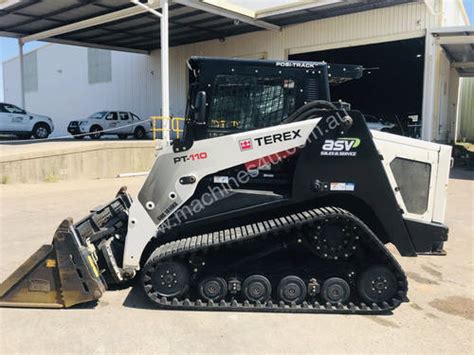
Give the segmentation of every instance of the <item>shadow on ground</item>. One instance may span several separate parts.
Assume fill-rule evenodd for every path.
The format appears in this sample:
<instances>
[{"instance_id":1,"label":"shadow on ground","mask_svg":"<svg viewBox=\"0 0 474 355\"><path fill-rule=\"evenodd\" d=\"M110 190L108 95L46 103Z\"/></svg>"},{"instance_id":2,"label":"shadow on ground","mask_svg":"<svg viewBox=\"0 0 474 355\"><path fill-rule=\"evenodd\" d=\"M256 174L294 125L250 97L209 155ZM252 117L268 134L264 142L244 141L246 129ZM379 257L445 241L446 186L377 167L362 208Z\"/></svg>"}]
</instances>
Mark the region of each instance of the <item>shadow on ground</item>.
<instances>
[{"instance_id":1,"label":"shadow on ground","mask_svg":"<svg viewBox=\"0 0 474 355\"><path fill-rule=\"evenodd\" d=\"M135 285L130 291L125 299L123 303L123 306L131 308L148 309L157 309L148 299L148 298L140 286Z\"/></svg>"}]
</instances>

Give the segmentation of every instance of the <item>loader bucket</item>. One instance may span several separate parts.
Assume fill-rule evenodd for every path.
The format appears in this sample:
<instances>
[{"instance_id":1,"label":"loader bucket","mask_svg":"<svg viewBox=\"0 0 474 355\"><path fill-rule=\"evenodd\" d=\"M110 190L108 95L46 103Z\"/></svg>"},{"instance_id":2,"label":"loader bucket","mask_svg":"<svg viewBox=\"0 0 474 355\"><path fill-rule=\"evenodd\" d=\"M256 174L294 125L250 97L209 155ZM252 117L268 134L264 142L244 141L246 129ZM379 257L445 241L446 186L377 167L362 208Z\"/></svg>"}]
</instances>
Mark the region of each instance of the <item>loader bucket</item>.
<instances>
[{"instance_id":1,"label":"loader bucket","mask_svg":"<svg viewBox=\"0 0 474 355\"><path fill-rule=\"evenodd\" d=\"M98 270L94 254L86 247L82 245L74 230L72 220L67 218L59 226L54 235L52 244L42 246L0 285L0 306L5 307L65 308L78 304L96 300L100 298L105 291L106 287Z\"/></svg>"}]
</instances>

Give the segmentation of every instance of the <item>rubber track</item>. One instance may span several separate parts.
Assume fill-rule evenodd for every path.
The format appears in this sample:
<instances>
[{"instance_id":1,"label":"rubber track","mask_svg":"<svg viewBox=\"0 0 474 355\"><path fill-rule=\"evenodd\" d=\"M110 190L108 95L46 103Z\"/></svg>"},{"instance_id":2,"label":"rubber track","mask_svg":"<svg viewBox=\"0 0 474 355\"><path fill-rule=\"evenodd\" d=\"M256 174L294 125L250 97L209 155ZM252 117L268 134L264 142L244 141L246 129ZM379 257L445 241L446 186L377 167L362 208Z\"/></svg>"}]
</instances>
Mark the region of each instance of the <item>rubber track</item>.
<instances>
[{"instance_id":1,"label":"rubber track","mask_svg":"<svg viewBox=\"0 0 474 355\"><path fill-rule=\"evenodd\" d=\"M222 300L218 303L212 301L204 302L200 299L193 301L187 298L183 300L175 298L171 300L164 297L159 298L154 295L150 285L146 285L150 277L143 274L142 278L143 286L148 296L158 308L167 309L214 311L247 311L303 313L331 313L354 314L367 314L386 313L396 308L403 302L407 302L407 279L400 265L370 229L359 219L347 211L336 207L327 207L308 210L293 214L250 224L186 238L167 243L156 249L150 257L144 268L144 274L148 263L155 264L163 260L229 244L265 237L274 237L282 232L299 231L304 224L314 224L329 218L342 217L350 219L364 231L373 247L380 251L380 256L395 273L398 284L398 290L395 297L389 301L378 304L374 303L369 305L364 303L357 304L351 303L344 305L325 304L304 302L300 304L268 301L264 303L252 303L248 301L240 302L234 299L230 302Z\"/></svg>"}]
</instances>

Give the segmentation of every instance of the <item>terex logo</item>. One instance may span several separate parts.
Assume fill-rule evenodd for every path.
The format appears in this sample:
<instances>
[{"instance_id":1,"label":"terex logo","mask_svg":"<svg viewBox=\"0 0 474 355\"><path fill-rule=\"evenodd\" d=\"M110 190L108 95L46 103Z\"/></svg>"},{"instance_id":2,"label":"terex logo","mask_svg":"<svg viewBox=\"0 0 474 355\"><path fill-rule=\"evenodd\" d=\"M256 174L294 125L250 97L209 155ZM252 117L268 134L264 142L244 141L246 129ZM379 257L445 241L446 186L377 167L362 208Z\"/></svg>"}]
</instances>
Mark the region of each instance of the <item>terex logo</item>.
<instances>
[{"instance_id":1,"label":"terex logo","mask_svg":"<svg viewBox=\"0 0 474 355\"><path fill-rule=\"evenodd\" d=\"M239 140L240 150L243 151L248 150L253 148L252 145L252 141L249 139Z\"/></svg>"},{"instance_id":2,"label":"terex logo","mask_svg":"<svg viewBox=\"0 0 474 355\"><path fill-rule=\"evenodd\" d=\"M301 138L300 132L300 128L299 130L287 131L282 133L278 133L255 138L254 139L258 146L273 144L277 142L281 142L286 141L293 140L297 138Z\"/></svg>"},{"instance_id":3,"label":"terex logo","mask_svg":"<svg viewBox=\"0 0 474 355\"><path fill-rule=\"evenodd\" d=\"M359 138L339 138L336 140L325 140L325 141L322 147L321 155L326 156L356 156L358 152L352 151L359 146L361 142Z\"/></svg>"}]
</instances>

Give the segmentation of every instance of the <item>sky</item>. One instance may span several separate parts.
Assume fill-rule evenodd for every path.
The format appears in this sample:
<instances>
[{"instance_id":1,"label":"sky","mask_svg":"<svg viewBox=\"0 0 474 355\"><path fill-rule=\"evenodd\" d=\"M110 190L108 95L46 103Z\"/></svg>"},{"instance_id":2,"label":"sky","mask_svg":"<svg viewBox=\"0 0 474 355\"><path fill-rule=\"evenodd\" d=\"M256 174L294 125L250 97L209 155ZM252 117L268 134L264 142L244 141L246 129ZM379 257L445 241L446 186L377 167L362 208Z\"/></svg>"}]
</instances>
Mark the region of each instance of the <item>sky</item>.
<instances>
[{"instance_id":1,"label":"sky","mask_svg":"<svg viewBox=\"0 0 474 355\"><path fill-rule=\"evenodd\" d=\"M3 62L18 55L18 45L17 40L12 38L0 37L0 63L4 63ZM469 17L472 25L474 22L474 0L463 0L464 2L466 11ZM255 0L230 0L234 3L242 6L247 7L253 10L258 10L260 6L256 7L251 5L255 3ZM45 44L44 42L32 42L26 44L24 50L25 53L31 50L39 47ZM3 66L0 66L0 102L4 100L3 83L3 74L2 70ZM287 2L291 2L294 0L276 0L276 1L279 4ZM273 4L275 0L262 0L265 4Z\"/></svg>"}]
</instances>

